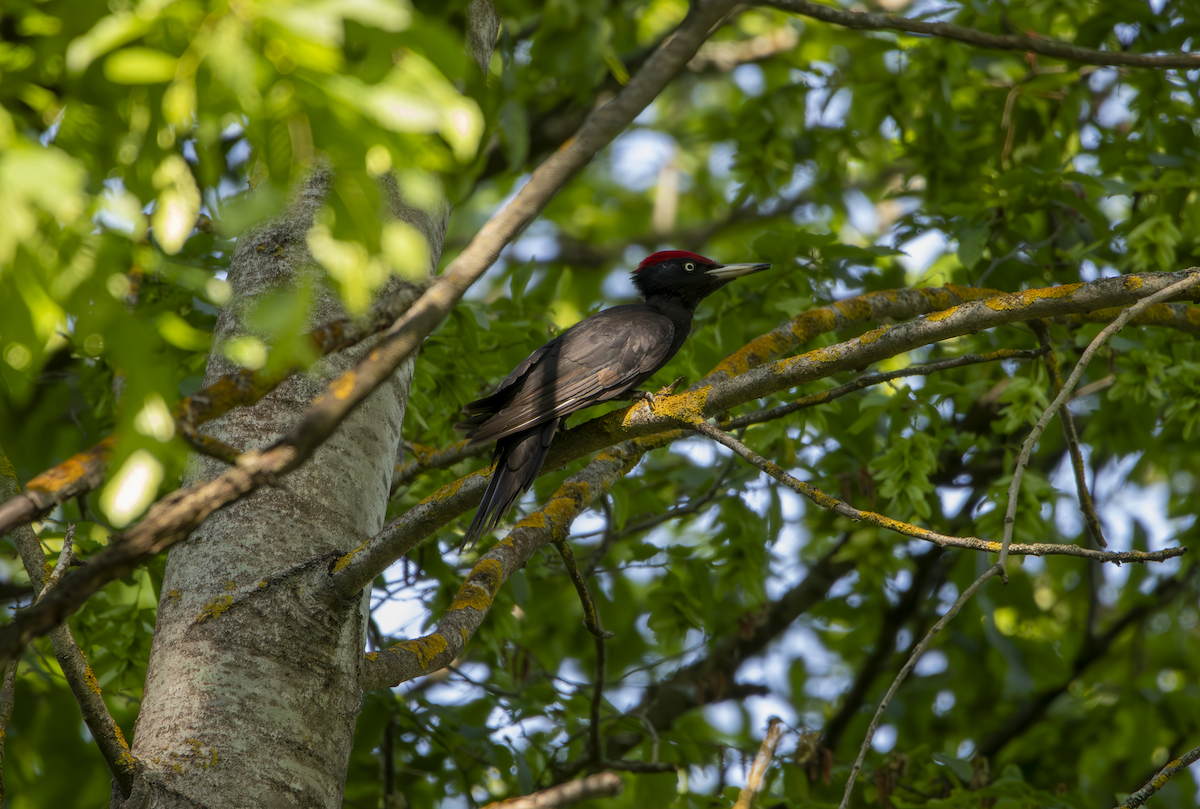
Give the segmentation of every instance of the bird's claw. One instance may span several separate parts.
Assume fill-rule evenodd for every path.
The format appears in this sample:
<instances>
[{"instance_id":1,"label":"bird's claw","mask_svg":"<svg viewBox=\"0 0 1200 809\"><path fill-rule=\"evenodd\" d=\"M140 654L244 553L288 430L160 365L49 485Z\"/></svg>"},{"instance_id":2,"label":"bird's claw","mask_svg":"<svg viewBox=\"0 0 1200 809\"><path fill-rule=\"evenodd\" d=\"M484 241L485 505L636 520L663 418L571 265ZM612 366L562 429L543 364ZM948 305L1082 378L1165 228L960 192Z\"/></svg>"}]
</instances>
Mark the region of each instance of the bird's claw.
<instances>
[{"instance_id":1,"label":"bird's claw","mask_svg":"<svg viewBox=\"0 0 1200 809\"><path fill-rule=\"evenodd\" d=\"M684 381L684 377L680 376L668 385L653 393L646 391L634 391L630 396L635 405L642 401L647 401L652 412L656 412L658 401L658 397L666 397L672 395L677 386Z\"/></svg>"}]
</instances>

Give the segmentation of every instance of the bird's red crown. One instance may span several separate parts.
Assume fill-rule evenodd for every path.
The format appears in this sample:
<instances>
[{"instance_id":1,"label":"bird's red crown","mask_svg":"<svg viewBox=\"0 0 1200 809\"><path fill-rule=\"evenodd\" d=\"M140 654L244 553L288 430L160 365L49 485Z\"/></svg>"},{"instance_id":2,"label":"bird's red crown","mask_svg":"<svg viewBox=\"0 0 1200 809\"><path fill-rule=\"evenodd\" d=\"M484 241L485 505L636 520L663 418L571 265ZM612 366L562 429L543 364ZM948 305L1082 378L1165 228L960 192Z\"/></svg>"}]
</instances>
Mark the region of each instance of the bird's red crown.
<instances>
[{"instance_id":1,"label":"bird's red crown","mask_svg":"<svg viewBox=\"0 0 1200 809\"><path fill-rule=\"evenodd\" d=\"M653 254L644 259L638 266L635 272L639 271L649 266L653 266L668 260L683 258L689 258L710 265L715 265L717 262L692 252L684 251L661 251Z\"/></svg>"}]
</instances>

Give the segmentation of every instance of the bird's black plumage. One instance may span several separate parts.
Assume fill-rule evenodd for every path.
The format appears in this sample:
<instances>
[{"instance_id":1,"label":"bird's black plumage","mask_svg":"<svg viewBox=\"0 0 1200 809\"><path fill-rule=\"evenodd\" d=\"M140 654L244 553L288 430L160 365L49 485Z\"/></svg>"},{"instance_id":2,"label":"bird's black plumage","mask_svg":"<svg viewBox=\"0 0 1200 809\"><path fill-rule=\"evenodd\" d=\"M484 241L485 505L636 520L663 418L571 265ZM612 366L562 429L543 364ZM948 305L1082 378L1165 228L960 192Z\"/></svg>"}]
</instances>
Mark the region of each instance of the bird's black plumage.
<instances>
[{"instance_id":1,"label":"bird's black plumage","mask_svg":"<svg viewBox=\"0 0 1200 809\"><path fill-rule=\"evenodd\" d=\"M456 430L467 433L470 446L496 441L495 466L486 491L463 541L468 547L493 528L538 476L557 428L566 416L589 405L626 397L673 358L690 331L693 314L700 301L736 277L770 267L766 264L721 265L694 253L671 251L654 254L642 262L632 277L645 303L617 306L592 315L548 342L523 361L489 396L466 405L462 411L469 417L456 425Z\"/></svg>"}]
</instances>

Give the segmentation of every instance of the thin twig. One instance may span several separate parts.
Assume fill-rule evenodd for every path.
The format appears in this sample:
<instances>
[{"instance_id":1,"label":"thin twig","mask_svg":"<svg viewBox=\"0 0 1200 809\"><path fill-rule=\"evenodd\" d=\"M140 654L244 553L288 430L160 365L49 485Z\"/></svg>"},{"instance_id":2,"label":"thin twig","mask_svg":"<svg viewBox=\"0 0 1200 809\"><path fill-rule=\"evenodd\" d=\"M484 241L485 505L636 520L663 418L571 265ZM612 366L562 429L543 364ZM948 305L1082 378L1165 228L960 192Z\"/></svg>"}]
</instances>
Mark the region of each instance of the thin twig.
<instances>
[{"instance_id":1,"label":"thin twig","mask_svg":"<svg viewBox=\"0 0 1200 809\"><path fill-rule=\"evenodd\" d=\"M1004 519L1003 537L999 557L1003 580L1007 583L1007 559L1013 534L1018 497L1025 470L1029 462L1033 448L1051 420L1067 400L1082 376L1091 359L1103 344L1129 321L1150 306L1184 292L1200 283L1200 270L1191 270L1184 279L1168 286L1128 307L1089 344L1059 393L1040 418L1023 445L1016 464L1008 492L1008 502Z\"/></svg>"},{"instance_id":2,"label":"thin twig","mask_svg":"<svg viewBox=\"0 0 1200 809\"><path fill-rule=\"evenodd\" d=\"M933 625L926 635L913 651L909 658L896 677L885 695L872 719L849 777L839 809L845 809L848 805L855 780L860 770L882 715L901 684L914 667L936 636L958 613L979 588L991 578L1003 572L1001 566L997 563L991 567L965 590L941 619Z\"/></svg>"},{"instance_id":3,"label":"thin twig","mask_svg":"<svg viewBox=\"0 0 1200 809\"><path fill-rule=\"evenodd\" d=\"M600 618L585 582L579 571L574 555L565 539L555 536L552 542L559 552L569 575L576 589L584 611L584 623L589 632L599 639L605 639L613 637L613 633L603 629Z\"/></svg>"},{"instance_id":4,"label":"thin twig","mask_svg":"<svg viewBox=\"0 0 1200 809\"><path fill-rule=\"evenodd\" d=\"M1093 65L1193 69L1200 66L1200 60L1191 54L1147 55L1117 51L1104 51L1079 47L1034 33L1025 34L996 35L948 23L928 23L888 13L845 11L805 0L766 0L765 5L857 30L892 30L935 36L959 41L989 49L1025 51L1063 60Z\"/></svg>"},{"instance_id":5,"label":"thin twig","mask_svg":"<svg viewBox=\"0 0 1200 809\"><path fill-rule=\"evenodd\" d=\"M782 720L776 716L769 717L767 732L750 770L746 785L742 790L733 809L750 809L755 795L761 790L767 770L774 757L775 750L783 730Z\"/></svg>"},{"instance_id":6,"label":"thin twig","mask_svg":"<svg viewBox=\"0 0 1200 809\"><path fill-rule=\"evenodd\" d=\"M1152 779L1141 788L1127 798L1117 809L1132 809L1144 805L1149 798L1163 787L1169 779L1200 759L1200 745L1185 754L1181 757L1170 762Z\"/></svg>"},{"instance_id":7,"label":"thin twig","mask_svg":"<svg viewBox=\"0 0 1200 809\"><path fill-rule=\"evenodd\" d=\"M1080 387L1071 398L1071 402L1077 400L1110 387L1115 383L1116 379L1115 374L1111 374L1087 385Z\"/></svg>"},{"instance_id":8,"label":"thin twig","mask_svg":"<svg viewBox=\"0 0 1200 809\"><path fill-rule=\"evenodd\" d=\"M1003 349L985 354L966 354L956 358L914 366L894 371L869 373L841 386L808 395L788 404L740 416L721 423L721 428L728 431L777 419L796 411L824 404L853 392L900 378L930 375L937 372L965 366L1008 359L1022 360L1035 358L1044 354L1047 348L1026 350Z\"/></svg>"},{"instance_id":9,"label":"thin twig","mask_svg":"<svg viewBox=\"0 0 1200 809\"><path fill-rule=\"evenodd\" d=\"M1094 542L1101 548L1107 547L1099 517L1087 485L1085 465L1074 419L1069 407L1064 406L1061 411L1064 435L1071 458L1080 509L1084 515L1085 523ZM1056 355L1051 347L1049 331L1043 321L1031 321L1030 325L1039 339L1046 351L1042 358L1051 379L1053 393L1056 397L1062 391L1063 383Z\"/></svg>"},{"instance_id":10,"label":"thin twig","mask_svg":"<svg viewBox=\"0 0 1200 809\"><path fill-rule=\"evenodd\" d=\"M2 686L0 686L0 764L2 764L4 755L4 742L15 702L15 681L19 660L15 658L8 662L4 669ZM4 786L2 774L2 768L0 768L0 803L4 797Z\"/></svg>"},{"instance_id":11,"label":"thin twig","mask_svg":"<svg viewBox=\"0 0 1200 809\"><path fill-rule=\"evenodd\" d=\"M611 772L601 772L576 781L571 781L530 794L487 805L484 809L557 809L587 800L611 797L621 794L623 787L621 777Z\"/></svg>"},{"instance_id":12,"label":"thin twig","mask_svg":"<svg viewBox=\"0 0 1200 809\"><path fill-rule=\"evenodd\" d=\"M773 478L817 505L854 520L864 522L913 538L925 540L942 547L958 547L997 554L1001 549L1001 543L972 537L958 537L941 534L876 513L859 510L790 475L777 464L764 458L718 428L698 418L692 425L696 430L723 444ZM1066 555L1116 563L1162 561L1187 553L1187 547L1169 548L1154 552L1130 551L1101 551L1069 544L1031 543L1010 545L1010 553L1021 555Z\"/></svg>"},{"instance_id":13,"label":"thin twig","mask_svg":"<svg viewBox=\"0 0 1200 809\"><path fill-rule=\"evenodd\" d=\"M596 672L590 711L590 757L596 765L604 759L604 754L600 723L600 715L602 704L606 672L606 658L605 639L597 634L594 639L596 651Z\"/></svg>"},{"instance_id":14,"label":"thin twig","mask_svg":"<svg viewBox=\"0 0 1200 809\"><path fill-rule=\"evenodd\" d=\"M76 523L70 523L66 530L62 548L57 561L50 575L46 579L43 587L36 597L34 603L36 603L46 596L49 591L56 585L71 564L78 561L73 551L73 539L76 528Z\"/></svg>"}]
</instances>

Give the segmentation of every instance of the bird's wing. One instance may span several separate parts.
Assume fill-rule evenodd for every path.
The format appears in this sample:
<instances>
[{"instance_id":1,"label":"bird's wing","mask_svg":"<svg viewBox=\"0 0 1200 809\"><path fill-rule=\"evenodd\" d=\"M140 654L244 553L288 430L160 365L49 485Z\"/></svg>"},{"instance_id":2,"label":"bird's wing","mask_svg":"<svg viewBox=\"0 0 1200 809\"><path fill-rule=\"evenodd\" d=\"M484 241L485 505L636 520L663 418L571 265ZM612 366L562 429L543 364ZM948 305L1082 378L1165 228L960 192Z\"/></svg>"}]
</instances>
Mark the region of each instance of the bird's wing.
<instances>
[{"instance_id":1,"label":"bird's wing","mask_svg":"<svg viewBox=\"0 0 1200 809\"><path fill-rule=\"evenodd\" d=\"M667 359L673 342L674 326L668 318L640 304L609 309L592 316L566 332L531 356L519 386L507 401L490 416L477 415L469 421L471 444L482 444L507 436L548 420L561 417L587 406L618 397L651 376Z\"/></svg>"},{"instance_id":2,"label":"bird's wing","mask_svg":"<svg viewBox=\"0 0 1200 809\"><path fill-rule=\"evenodd\" d=\"M552 350L563 335L560 335L538 349L523 361L487 396L464 405L461 411L465 414L478 417L481 413L489 416L498 412L515 396L530 369ZM469 419L456 425L456 429L468 424L474 420Z\"/></svg>"}]
</instances>

